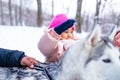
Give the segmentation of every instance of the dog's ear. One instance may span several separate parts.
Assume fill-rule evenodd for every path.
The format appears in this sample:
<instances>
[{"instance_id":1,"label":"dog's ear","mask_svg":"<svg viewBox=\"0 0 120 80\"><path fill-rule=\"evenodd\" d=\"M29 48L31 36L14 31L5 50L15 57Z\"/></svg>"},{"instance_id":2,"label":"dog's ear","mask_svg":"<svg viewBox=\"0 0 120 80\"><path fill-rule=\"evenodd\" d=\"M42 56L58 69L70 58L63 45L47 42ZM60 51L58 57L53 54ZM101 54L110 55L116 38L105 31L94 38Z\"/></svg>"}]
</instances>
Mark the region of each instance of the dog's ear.
<instances>
[{"instance_id":1,"label":"dog's ear","mask_svg":"<svg viewBox=\"0 0 120 80\"><path fill-rule=\"evenodd\" d=\"M118 30L120 30L116 25L115 25L109 33L109 34L106 35L110 38L108 39L111 39L113 41L115 35Z\"/></svg>"},{"instance_id":2,"label":"dog's ear","mask_svg":"<svg viewBox=\"0 0 120 80\"><path fill-rule=\"evenodd\" d=\"M90 33L87 38L87 45L88 43L91 47L99 41L101 40L102 31L100 30L102 30L100 25L98 24L96 24L93 29Z\"/></svg>"}]
</instances>

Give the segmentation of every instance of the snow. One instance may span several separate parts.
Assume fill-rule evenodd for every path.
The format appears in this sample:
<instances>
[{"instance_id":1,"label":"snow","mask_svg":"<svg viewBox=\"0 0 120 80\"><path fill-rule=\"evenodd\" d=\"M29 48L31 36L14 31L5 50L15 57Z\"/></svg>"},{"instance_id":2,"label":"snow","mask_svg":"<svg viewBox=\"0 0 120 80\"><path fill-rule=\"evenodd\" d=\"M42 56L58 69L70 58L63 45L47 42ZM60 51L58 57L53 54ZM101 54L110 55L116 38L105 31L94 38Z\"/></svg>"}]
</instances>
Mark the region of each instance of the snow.
<instances>
[{"instance_id":1,"label":"snow","mask_svg":"<svg viewBox=\"0 0 120 80\"><path fill-rule=\"evenodd\" d=\"M22 26L23 27L19 26L6 26L0 25L0 48L4 48L8 49L17 50L24 51L26 55L30 56L42 62L46 61L45 60L45 57L43 56L39 50L37 45L38 43L38 42L43 34L46 27L44 26L43 25L40 29L40 27L36 27ZM82 38L86 36L88 34L84 32L83 32L80 34L76 32L74 34L79 37Z\"/></svg>"},{"instance_id":2,"label":"snow","mask_svg":"<svg viewBox=\"0 0 120 80\"><path fill-rule=\"evenodd\" d=\"M42 62L46 61L45 60L45 57L43 56L39 50L37 45L39 40L40 40L41 36L43 35L44 31L46 28L45 26L39 27L21 26L23 27L19 26L6 26L0 25L0 48L4 48L8 49L17 50L24 51L26 55L30 56ZM80 34L76 32L74 34L79 37L81 38L85 38L83 37L87 36L87 33L83 32Z\"/></svg>"},{"instance_id":3,"label":"snow","mask_svg":"<svg viewBox=\"0 0 120 80\"><path fill-rule=\"evenodd\" d=\"M42 36L44 31L44 26L43 28L31 27L26 27L22 26L24 27L16 26L12 27L8 26L1 26L0 24L0 48L4 48L8 49L17 50L24 51L26 55L33 57L38 60L42 62L44 61L44 57L38 49L37 44L39 40L41 38L41 34Z\"/></svg>"}]
</instances>

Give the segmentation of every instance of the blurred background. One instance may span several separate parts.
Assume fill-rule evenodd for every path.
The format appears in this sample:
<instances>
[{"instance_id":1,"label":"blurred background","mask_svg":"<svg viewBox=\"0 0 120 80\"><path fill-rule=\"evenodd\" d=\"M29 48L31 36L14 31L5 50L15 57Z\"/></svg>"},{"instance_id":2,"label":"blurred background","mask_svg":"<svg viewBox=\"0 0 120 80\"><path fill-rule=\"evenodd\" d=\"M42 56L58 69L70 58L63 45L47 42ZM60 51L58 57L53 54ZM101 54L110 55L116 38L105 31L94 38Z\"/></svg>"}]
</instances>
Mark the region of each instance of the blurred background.
<instances>
[{"instance_id":1,"label":"blurred background","mask_svg":"<svg viewBox=\"0 0 120 80\"><path fill-rule=\"evenodd\" d=\"M99 21L101 25L101 27L105 28L104 31L105 33L107 28L108 30L110 27L116 25L118 21L118 17L120 13L120 8L119 10L120 4L120 0L0 0L0 25L15 26L37 27L48 26L50 21L53 17L55 15L60 13L64 13L64 14L68 15L68 17L76 19L76 30L77 32L81 32L81 30L83 30L87 32L90 31L94 23L94 18L97 17L99 18Z\"/></svg>"},{"instance_id":2,"label":"blurred background","mask_svg":"<svg viewBox=\"0 0 120 80\"><path fill-rule=\"evenodd\" d=\"M16 50L16 49L19 50L24 51L26 55L33 57L40 61L43 61L44 63L44 57L38 49L37 45L39 40L43 34L45 29L48 27L51 20L56 14L62 13L66 14L69 18L72 18L76 20L76 25L75 23L76 28L76 32L78 32L78 36L83 37L86 35L82 32L88 33L86 32L90 32L95 24L98 23L100 24L102 28L102 32L105 34L109 33L110 30L116 25L120 26L119 25L120 19L120 0L0 0L0 48L4 48Z\"/></svg>"}]
</instances>

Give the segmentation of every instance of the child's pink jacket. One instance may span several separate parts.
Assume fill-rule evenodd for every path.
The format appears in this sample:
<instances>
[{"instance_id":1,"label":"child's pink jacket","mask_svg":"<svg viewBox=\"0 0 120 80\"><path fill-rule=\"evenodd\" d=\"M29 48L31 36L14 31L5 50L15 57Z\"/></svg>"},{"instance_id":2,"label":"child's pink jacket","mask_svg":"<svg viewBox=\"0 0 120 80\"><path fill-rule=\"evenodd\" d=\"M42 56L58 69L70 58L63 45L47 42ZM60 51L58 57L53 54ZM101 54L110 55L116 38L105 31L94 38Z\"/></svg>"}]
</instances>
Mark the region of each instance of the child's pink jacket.
<instances>
[{"instance_id":1,"label":"child's pink jacket","mask_svg":"<svg viewBox=\"0 0 120 80\"><path fill-rule=\"evenodd\" d=\"M53 28L49 29L48 28L45 32L45 33L41 38L38 43L38 47L39 49L46 58L46 62L53 62L58 61L69 47L78 41L79 40L74 39L66 40L60 40L60 35L59 35L55 32Z\"/></svg>"}]
</instances>

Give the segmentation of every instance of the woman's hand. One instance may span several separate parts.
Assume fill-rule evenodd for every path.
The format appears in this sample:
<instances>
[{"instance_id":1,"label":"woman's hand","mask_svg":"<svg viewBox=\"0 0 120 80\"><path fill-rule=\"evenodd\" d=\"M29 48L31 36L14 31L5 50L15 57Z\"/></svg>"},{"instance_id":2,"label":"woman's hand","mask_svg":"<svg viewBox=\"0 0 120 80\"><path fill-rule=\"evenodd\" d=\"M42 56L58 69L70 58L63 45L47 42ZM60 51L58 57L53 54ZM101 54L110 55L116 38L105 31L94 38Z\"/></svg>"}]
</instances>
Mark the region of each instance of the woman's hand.
<instances>
[{"instance_id":1,"label":"woman's hand","mask_svg":"<svg viewBox=\"0 0 120 80\"><path fill-rule=\"evenodd\" d=\"M31 57L26 56L24 57L23 57L20 63L22 66L26 67L31 69L34 68L34 65L39 63L38 62L36 59L35 59Z\"/></svg>"}]
</instances>

